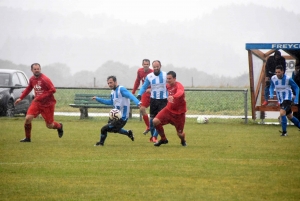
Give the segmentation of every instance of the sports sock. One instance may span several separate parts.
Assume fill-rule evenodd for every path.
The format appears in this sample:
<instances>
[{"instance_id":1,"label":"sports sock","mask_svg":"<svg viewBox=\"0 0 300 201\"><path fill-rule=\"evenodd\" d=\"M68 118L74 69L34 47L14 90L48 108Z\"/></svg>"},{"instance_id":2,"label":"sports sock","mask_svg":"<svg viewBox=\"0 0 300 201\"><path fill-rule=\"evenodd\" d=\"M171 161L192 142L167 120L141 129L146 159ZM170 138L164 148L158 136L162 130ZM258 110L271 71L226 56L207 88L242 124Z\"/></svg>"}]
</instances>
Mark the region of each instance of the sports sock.
<instances>
[{"instance_id":1,"label":"sports sock","mask_svg":"<svg viewBox=\"0 0 300 201\"><path fill-rule=\"evenodd\" d=\"M54 121L53 124L53 126L54 124L53 129L60 129L61 128L61 124L58 123Z\"/></svg>"},{"instance_id":2,"label":"sports sock","mask_svg":"<svg viewBox=\"0 0 300 201\"><path fill-rule=\"evenodd\" d=\"M30 140L31 136L31 132L32 124L31 123L29 124L24 124L25 134L26 138L29 138Z\"/></svg>"},{"instance_id":3,"label":"sports sock","mask_svg":"<svg viewBox=\"0 0 300 201\"><path fill-rule=\"evenodd\" d=\"M124 135L128 135L128 131L123 128L122 127L119 131L119 133Z\"/></svg>"},{"instance_id":4,"label":"sports sock","mask_svg":"<svg viewBox=\"0 0 300 201\"><path fill-rule=\"evenodd\" d=\"M107 136L107 134L100 134L100 142L104 143L105 140Z\"/></svg>"},{"instance_id":5,"label":"sports sock","mask_svg":"<svg viewBox=\"0 0 300 201\"><path fill-rule=\"evenodd\" d=\"M143 115L143 119L147 127L147 129L150 129L150 126L148 114L144 114L146 115Z\"/></svg>"},{"instance_id":6,"label":"sports sock","mask_svg":"<svg viewBox=\"0 0 300 201\"><path fill-rule=\"evenodd\" d=\"M153 124L153 118L150 118L150 128L151 136L154 136L155 134L155 128Z\"/></svg>"},{"instance_id":7,"label":"sports sock","mask_svg":"<svg viewBox=\"0 0 300 201\"><path fill-rule=\"evenodd\" d=\"M295 117L293 115L293 118L291 120L294 124L296 127L300 128L300 127L299 123L300 124L299 120Z\"/></svg>"},{"instance_id":8,"label":"sports sock","mask_svg":"<svg viewBox=\"0 0 300 201\"><path fill-rule=\"evenodd\" d=\"M165 135L163 126L160 124L156 126L156 130L160 136L161 138L161 140L166 140L166 136Z\"/></svg>"},{"instance_id":9,"label":"sports sock","mask_svg":"<svg viewBox=\"0 0 300 201\"><path fill-rule=\"evenodd\" d=\"M185 141L185 133L180 134L182 135L178 135L178 136L181 140L182 142Z\"/></svg>"},{"instance_id":10,"label":"sports sock","mask_svg":"<svg viewBox=\"0 0 300 201\"><path fill-rule=\"evenodd\" d=\"M287 119L285 115L283 116L281 116L281 120L282 130L284 132L286 132L287 124Z\"/></svg>"}]
</instances>

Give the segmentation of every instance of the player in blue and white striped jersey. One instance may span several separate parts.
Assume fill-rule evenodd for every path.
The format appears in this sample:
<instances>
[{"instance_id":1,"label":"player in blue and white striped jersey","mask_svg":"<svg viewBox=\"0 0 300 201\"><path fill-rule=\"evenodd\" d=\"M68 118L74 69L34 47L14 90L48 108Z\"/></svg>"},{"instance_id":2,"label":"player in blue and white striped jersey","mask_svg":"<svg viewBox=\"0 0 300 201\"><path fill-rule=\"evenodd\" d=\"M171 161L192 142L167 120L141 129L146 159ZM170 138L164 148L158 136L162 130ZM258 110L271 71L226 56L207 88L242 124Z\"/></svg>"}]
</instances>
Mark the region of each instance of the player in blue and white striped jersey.
<instances>
[{"instance_id":1,"label":"player in blue and white striped jersey","mask_svg":"<svg viewBox=\"0 0 300 201\"><path fill-rule=\"evenodd\" d=\"M281 136L287 136L287 118L291 121L293 122L296 127L300 128L300 124L298 118L294 117L291 109L292 102L294 102L294 104L298 104L299 90L299 88L292 78L284 74L283 66L279 64L276 68L275 75L271 77L270 94L270 98L273 99L274 93L274 89L275 89L278 101L280 104L280 113L282 129L282 133ZM293 100L293 94L292 89L296 93Z\"/></svg>"},{"instance_id":2,"label":"player in blue and white striped jersey","mask_svg":"<svg viewBox=\"0 0 300 201\"><path fill-rule=\"evenodd\" d=\"M164 108L167 104L167 99L168 93L166 87L166 72L161 71L161 62L158 60L156 60L152 62L153 72L147 75L143 84L138 94L138 99L140 99L141 95L146 92L147 88L151 85L151 89L150 110L150 126L151 136L150 141L155 143L159 141L157 141L157 137L158 133L157 133L153 124L153 120L160 110Z\"/></svg>"}]
</instances>

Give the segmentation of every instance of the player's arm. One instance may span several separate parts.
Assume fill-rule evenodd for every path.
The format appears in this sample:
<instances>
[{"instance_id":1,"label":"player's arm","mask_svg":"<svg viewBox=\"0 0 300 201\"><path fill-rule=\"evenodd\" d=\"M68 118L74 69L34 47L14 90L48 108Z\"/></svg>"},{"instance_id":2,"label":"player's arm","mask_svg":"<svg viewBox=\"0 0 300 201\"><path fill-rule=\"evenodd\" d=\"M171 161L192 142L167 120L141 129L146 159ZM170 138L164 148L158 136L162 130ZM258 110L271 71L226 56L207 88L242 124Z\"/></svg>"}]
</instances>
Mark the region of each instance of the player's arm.
<instances>
[{"instance_id":1,"label":"player's arm","mask_svg":"<svg viewBox=\"0 0 300 201\"><path fill-rule=\"evenodd\" d=\"M289 79L289 85L291 85L291 87L295 93L294 103L297 104L298 104L299 94L299 88L297 84L295 83L293 79Z\"/></svg>"},{"instance_id":2,"label":"player's arm","mask_svg":"<svg viewBox=\"0 0 300 201\"><path fill-rule=\"evenodd\" d=\"M149 82L148 77L146 77L146 78L143 85L142 86L138 94L140 97L144 92L145 94L145 92L150 85L150 80Z\"/></svg>"},{"instance_id":3,"label":"player's arm","mask_svg":"<svg viewBox=\"0 0 300 201\"><path fill-rule=\"evenodd\" d=\"M134 84L132 91L132 94L136 94L135 93L138 88L140 84L141 78L140 80L139 74L137 71L137 76L135 81Z\"/></svg>"},{"instance_id":4,"label":"player's arm","mask_svg":"<svg viewBox=\"0 0 300 201\"><path fill-rule=\"evenodd\" d=\"M113 105L113 101L111 97L111 99L105 99L95 96L93 97L92 98L92 99L97 101L98 102L102 103L103 104L109 105Z\"/></svg>"},{"instance_id":5,"label":"player's arm","mask_svg":"<svg viewBox=\"0 0 300 201\"><path fill-rule=\"evenodd\" d=\"M178 98L184 95L184 89L183 85L178 82L177 83L177 91L176 92L173 96L174 98Z\"/></svg>"},{"instance_id":6,"label":"player's arm","mask_svg":"<svg viewBox=\"0 0 300 201\"><path fill-rule=\"evenodd\" d=\"M32 84L31 80L29 80L29 84L28 85L22 93L20 97L16 100L14 104L16 105L22 100L31 92L33 88L31 82Z\"/></svg>"},{"instance_id":7,"label":"player's arm","mask_svg":"<svg viewBox=\"0 0 300 201\"><path fill-rule=\"evenodd\" d=\"M134 101L134 103L138 106L139 106L141 102L131 93L126 89L126 88L122 87L121 86L120 91L122 95L123 96L130 99L130 100Z\"/></svg>"}]
</instances>

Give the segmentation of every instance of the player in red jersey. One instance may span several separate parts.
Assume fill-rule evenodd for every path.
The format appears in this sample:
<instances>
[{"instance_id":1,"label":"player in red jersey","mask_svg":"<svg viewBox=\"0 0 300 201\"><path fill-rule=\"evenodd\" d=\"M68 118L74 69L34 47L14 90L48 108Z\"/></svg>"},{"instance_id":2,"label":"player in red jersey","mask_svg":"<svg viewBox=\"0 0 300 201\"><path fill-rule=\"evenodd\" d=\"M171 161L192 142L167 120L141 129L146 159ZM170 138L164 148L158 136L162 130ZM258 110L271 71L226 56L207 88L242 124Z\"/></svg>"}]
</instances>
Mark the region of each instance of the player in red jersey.
<instances>
[{"instance_id":1,"label":"player in red jersey","mask_svg":"<svg viewBox=\"0 0 300 201\"><path fill-rule=\"evenodd\" d=\"M41 114L45 121L46 125L49 129L57 129L59 138L63 137L63 127L62 123L58 123L54 121L54 112L56 101L53 94L57 91L56 90L50 79L48 77L41 73L41 67L39 63L35 63L31 65L31 71L33 72L33 76L29 80L29 84L20 97L20 98L15 101L15 105L17 104L25 97L30 93L33 88L36 96L28 109L25 119L25 125L24 123L25 133L25 138L19 142L31 142L31 130L32 126L31 123L34 118Z\"/></svg>"},{"instance_id":2,"label":"player in red jersey","mask_svg":"<svg viewBox=\"0 0 300 201\"><path fill-rule=\"evenodd\" d=\"M138 69L137 74L136 80L135 81L134 86L132 90L132 94L135 94L136 91L140 85L141 80L143 85L146 77L149 73L153 72L153 69L150 69L150 60L148 59L143 59L142 64L143 67ZM150 99L151 91L150 87L149 87L146 92L141 97L141 104L140 111L141 113L146 126L146 130L142 133L146 135L150 130L149 119L148 115L146 111L146 108L148 108L150 104Z\"/></svg>"},{"instance_id":3,"label":"player in red jersey","mask_svg":"<svg viewBox=\"0 0 300 201\"><path fill-rule=\"evenodd\" d=\"M161 138L158 142L153 145L155 146L159 146L162 144L167 144L168 142L164 132L163 125L169 124L169 123L175 126L178 136L181 140L181 145L186 147L185 133L183 132L185 121L185 115L187 110L186 105L184 88L182 84L176 81L176 73L173 71L169 71L167 74L167 85L166 85L168 93L168 101L167 106L160 111L153 120L154 125Z\"/></svg>"}]
</instances>

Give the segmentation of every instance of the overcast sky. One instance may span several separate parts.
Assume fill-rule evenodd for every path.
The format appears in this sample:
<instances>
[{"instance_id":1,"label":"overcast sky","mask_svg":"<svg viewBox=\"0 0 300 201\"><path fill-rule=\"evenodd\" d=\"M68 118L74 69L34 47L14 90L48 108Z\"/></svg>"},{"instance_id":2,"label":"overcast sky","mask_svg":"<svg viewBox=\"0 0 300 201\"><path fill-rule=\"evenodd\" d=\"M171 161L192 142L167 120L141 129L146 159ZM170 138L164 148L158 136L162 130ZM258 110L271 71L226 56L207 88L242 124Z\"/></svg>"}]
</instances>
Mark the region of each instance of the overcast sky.
<instances>
[{"instance_id":1,"label":"overcast sky","mask_svg":"<svg viewBox=\"0 0 300 201\"><path fill-rule=\"evenodd\" d=\"M150 20L157 20L160 22L167 22L171 20L189 20L199 18L204 14L213 12L218 7L234 3L247 5L251 3L268 7L277 8L284 8L285 10L300 14L300 0L152 0L148 1L144 0L0 0L0 6L4 6L17 8L30 9L49 10L67 14L71 12L78 11L88 15L101 14L105 14L112 17L133 23L143 24Z\"/></svg>"}]
</instances>

